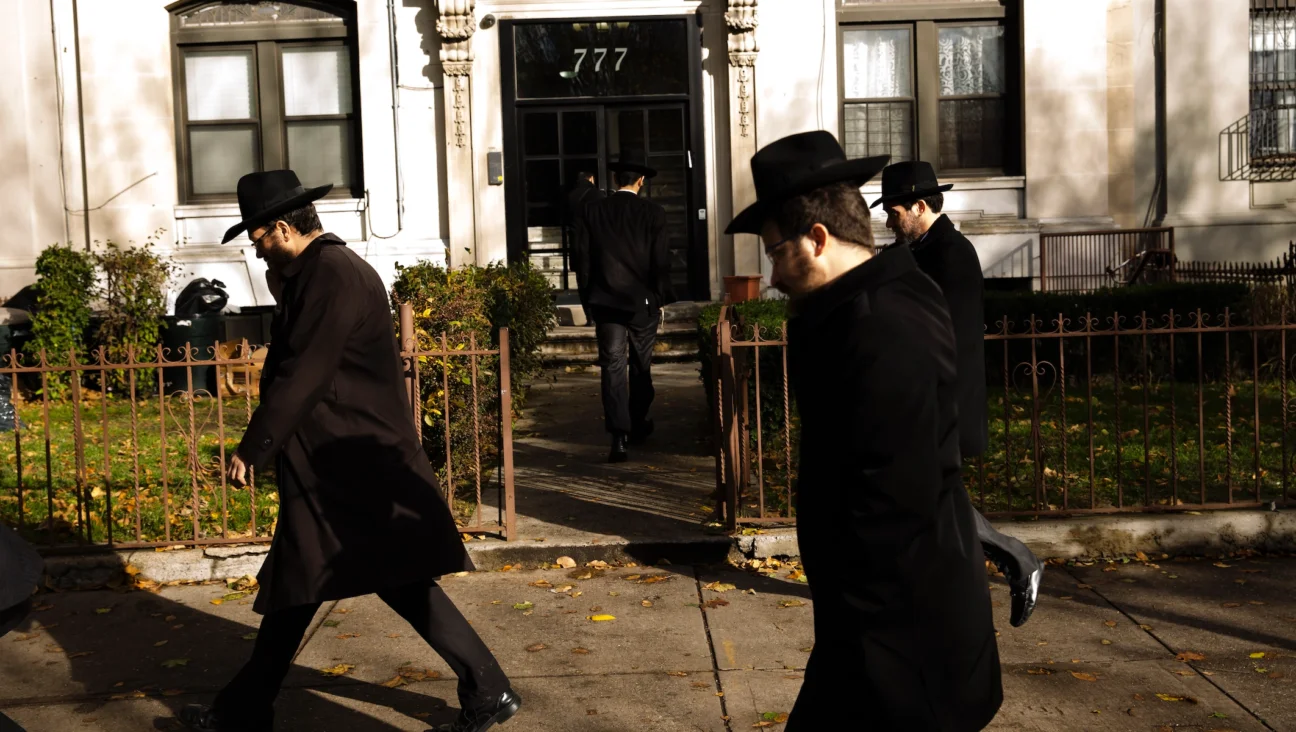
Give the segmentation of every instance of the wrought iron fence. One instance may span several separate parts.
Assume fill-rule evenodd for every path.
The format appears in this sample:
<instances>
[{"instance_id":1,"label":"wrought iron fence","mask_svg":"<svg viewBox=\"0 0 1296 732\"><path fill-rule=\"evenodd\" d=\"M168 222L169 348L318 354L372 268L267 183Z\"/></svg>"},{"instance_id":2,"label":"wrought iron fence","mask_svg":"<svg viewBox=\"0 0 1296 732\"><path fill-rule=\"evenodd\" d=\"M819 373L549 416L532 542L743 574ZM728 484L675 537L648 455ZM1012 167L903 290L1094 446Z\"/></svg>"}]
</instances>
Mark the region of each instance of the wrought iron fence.
<instances>
[{"instance_id":1,"label":"wrought iron fence","mask_svg":"<svg viewBox=\"0 0 1296 732\"><path fill-rule=\"evenodd\" d=\"M126 352L124 362L112 362L102 347L87 360L75 351L58 360L43 351L31 358L12 351L0 360L0 378L13 379L17 420L12 436L0 435L0 519L46 550L74 552L105 545L119 549L269 542L278 513L278 492L261 487L274 484L273 469L252 475L246 488L229 485L223 468L243 433L259 401L257 383L265 354L244 342L218 345L202 355L191 344L174 352L160 346L148 353ZM440 373L443 380L464 362L475 397L459 408L474 410L464 423L480 427L486 411L511 408L507 330L501 330L499 348L478 348L473 339L461 344L441 335L437 348L417 348L409 337L402 352L410 394L417 395L422 377ZM423 412L416 397L412 412L421 432L429 426L471 446L469 459L476 506L459 530L468 533L498 533L511 540L515 536L511 420L493 417L499 427L492 456L498 460L498 478L489 481L483 458L489 447L480 430L466 437L458 423L451 429L449 405L437 415ZM458 464L452 455L440 466L448 499L455 505L453 490L464 485L461 450ZM485 406L477 400L479 377L487 360L499 395ZM481 495L492 485L498 489L497 520L487 521ZM61 382L67 396L54 396Z\"/></svg>"},{"instance_id":2,"label":"wrought iron fence","mask_svg":"<svg viewBox=\"0 0 1296 732\"><path fill-rule=\"evenodd\" d=\"M1017 325L1003 320L986 338L990 446L984 455L965 461L964 481L977 506L989 516L1113 513L1253 507L1290 503L1292 398L1289 377L1296 363L1288 349L1289 332L1296 329L1284 307L1273 324L1238 322L1235 314L1171 313L1160 319L1116 314L1102 322L1088 314L1075 324L1062 316ZM732 322L726 309L717 328L713 378L716 396L716 463L719 505L729 527L794 522L799 427L788 388L785 327L774 333Z\"/></svg>"}]
</instances>

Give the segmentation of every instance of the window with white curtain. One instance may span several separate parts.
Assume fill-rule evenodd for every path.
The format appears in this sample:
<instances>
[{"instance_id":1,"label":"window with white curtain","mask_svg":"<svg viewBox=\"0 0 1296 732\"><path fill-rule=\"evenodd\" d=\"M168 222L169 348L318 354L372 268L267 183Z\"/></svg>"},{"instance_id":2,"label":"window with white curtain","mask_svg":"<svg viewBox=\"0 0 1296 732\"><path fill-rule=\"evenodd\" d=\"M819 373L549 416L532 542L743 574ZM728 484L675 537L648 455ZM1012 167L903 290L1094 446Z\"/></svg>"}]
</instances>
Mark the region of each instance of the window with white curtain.
<instances>
[{"instance_id":1,"label":"window with white curtain","mask_svg":"<svg viewBox=\"0 0 1296 732\"><path fill-rule=\"evenodd\" d=\"M1278 164L1290 165L1296 162L1296 9L1253 9L1251 13L1250 54L1250 112L1248 121L1249 149L1253 169Z\"/></svg>"},{"instance_id":2,"label":"window with white curtain","mask_svg":"<svg viewBox=\"0 0 1296 732\"><path fill-rule=\"evenodd\" d=\"M893 162L923 158L943 172L999 174L1010 167L1007 145L1016 137L1005 131L1019 128L1012 118L1012 91L1009 49L1004 21L976 19L962 21L952 18L899 23L841 26L842 140L849 157L890 155Z\"/></svg>"},{"instance_id":3,"label":"window with white curtain","mask_svg":"<svg viewBox=\"0 0 1296 732\"><path fill-rule=\"evenodd\" d=\"M359 187L352 23L344 15L286 3L248 3L206 2L188 6L172 14L176 59L176 100L181 196L187 203L233 199L238 179L250 171L292 168L306 187L332 183L339 195L350 195Z\"/></svg>"}]
</instances>

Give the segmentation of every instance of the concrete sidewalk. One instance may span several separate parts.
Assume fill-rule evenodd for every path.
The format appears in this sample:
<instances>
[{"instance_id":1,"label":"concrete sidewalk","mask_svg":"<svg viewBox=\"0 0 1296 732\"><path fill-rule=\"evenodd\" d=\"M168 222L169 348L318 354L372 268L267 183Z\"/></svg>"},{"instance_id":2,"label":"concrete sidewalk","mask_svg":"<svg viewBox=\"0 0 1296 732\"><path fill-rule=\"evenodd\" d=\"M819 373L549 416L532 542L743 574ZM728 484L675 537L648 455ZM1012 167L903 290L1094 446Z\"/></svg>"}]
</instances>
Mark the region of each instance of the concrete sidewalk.
<instances>
[{"instance_id":1,"label":"concrete sidewalk","mask_svg":"<svg viewBox=\"0 0 1296 732\"><path fill-rule=\"evenodd\" d=\"M445 586L503 663L526 703L521 715L499 729L607 732L626 730L748 730L766 720L773 730L794 702L813 637L808 586L788 578L788 565L768 577L727 566L667 566L487 572L445 579ZM1191 559L1049 568L1037 615L1023 630L1007 625L1008 597L1001 580L991 579L1007 701L991 729L1049 731L1296 730L1296 558L1258 557L1226 560ZM43 595L31 621L0 641L0 709L32 731L180 729L171 716L182 704L208 700L246 659L257 624L250 597L226 599L223 585L168 587L160 593L100 591ZM389 609L371 595L324 606L297 658L278 708L279 730L420 730L452 718L456 684L446 665ZM839 729L868 728L869 709L858 709Z\"/></svg>"}]
</instances>

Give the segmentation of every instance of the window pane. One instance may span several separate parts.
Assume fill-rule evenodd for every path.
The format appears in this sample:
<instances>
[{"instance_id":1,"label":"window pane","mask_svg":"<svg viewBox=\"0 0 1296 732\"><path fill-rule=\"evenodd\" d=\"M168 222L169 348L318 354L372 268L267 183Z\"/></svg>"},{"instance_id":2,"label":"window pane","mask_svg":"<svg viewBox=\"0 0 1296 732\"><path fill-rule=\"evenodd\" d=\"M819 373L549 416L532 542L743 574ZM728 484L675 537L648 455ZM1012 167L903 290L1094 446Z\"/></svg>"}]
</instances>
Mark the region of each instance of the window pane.
<instances>
[{"instance_id":1,"label":"window pane","mask_svg":"<svg viewBox=\"0 0 1296 732\"><path fill-rule=\"evenodd\" d=\"M191 184L194 195L236 193L238 179L246 174L260 170L258 159L256 133L256 127L221 127L192 127L189 132L189 153L191 164Z\"/></svg>"},{"instance_id":2,"label":"window pane","mask_svg":"<svg viewBox=\"0 0 1296 732\"><path fill-rule=\"evenodd\" d=\"M285 113L289 117L304 116L350 114L352 110L352 97L349 52L347 48L342 46L322 47L285 47L282 52Z\"/></svg>"},{"instance_id":3,"label":"window pane","mask_svg":"<svg viewBox=\"0 0 1296 732\"><path fill-rule=\"evenodd\" d=\"M528 156L551 155L557 155L559 151L558 122L557 112L534 112L524 115L524 155Z\"/></svg>"},{"instance_id":4,"label":"window pane","mask_svg":"<svg viewBox=\"0 0 1296 732\"><path fill-rule=\"evenodd\" d=\"M340 121L287 122L288 163L306 187L323 185L329 183L342 187L350 185L351 181L352 139L350 122Z\"/></svg>"},{"instance_id":5,"label":"window pane","mask_svg":"<svg viewBox=\"0 0 1296 732\"><path fill-rule=\"evenodd\" d=\"M944 100L939 103L940 146L939 166L942 171L959 169L1002 168L1004 145L1004 103L1002 99L971 99L967 100Z\"/></svg>"},{"instance_id":6,"label":"window pane","mask_svg":"<svg viewBox=\"0 0 1296 732\"><path fill-rule=\"evenodd\" d=\"M596 112L592 111L570 111L563 113L562 118L563 153L567 155L582 154L597 154L598 141Z\"/></svg>"},{"instance_id":7,"label":"window pane","mask_svg":"<svg viewBox=\"0 0 1296 732\"><path fill-rule=\"evenodd\" d=\"M657 153L677 152L685 150L683 109L676 109L649 110L649 134L650 152Z\"/></svg>"},{"instance_id":8,"label":"window pane","mask_svg":"<svg viewBox=\"0 0 1296 732\"><path fill-rule=\"evenodd\" d=\"M1251 17L1251 84L1296 81L1296 13L1289 11L1253 13Z\"/></svg>"},{"instance_id":9,"label":"window pane","mask_svg":"<svg viewBox=\"0 0 1296 732\"><path fill-rule=\"evenodd\" d=\"M845 108L845 128L843 138L847 156L853 158L890 154L892 163L913 159L913 135L912 102L882 102L878 103L848 104Z\"/></svg>"},{"instance_id":10,"label":"window pane","mask_svg":"<svg viewBox=\"0 0 1296 732\"><path fill-rule=\"evenodd\" d=\"M945 26L938 30L938 59L941 96L1002 93L1005 89L1004 76L1004 28L1000 26L973 26L953 27Z\"/></svg>"},{"instance_id":11,"label":"window pane","mask_svg":"<svg viewBox=\"0 0 1296 732\"><path fill-rule=\"evenodd\" d=\"M227 49L216 51L191 51L185 53L185 82L188 121L244 119L255 118L253 69L254 69L252 49Z\"/></svg>"},{"instance_id":12,"label":"window pane","mask_svg":"<svg viewBox=\"0 0 1296 732\"><path fill-rule=\"evenodd\" d=\"M843 47L845 78L845 93L847 98L903 98L912 96L911 69L912 64L911 31L907 29L887 29L883 30L856 30L846 31L843 36Z\"/></svg>"}]
</instances>

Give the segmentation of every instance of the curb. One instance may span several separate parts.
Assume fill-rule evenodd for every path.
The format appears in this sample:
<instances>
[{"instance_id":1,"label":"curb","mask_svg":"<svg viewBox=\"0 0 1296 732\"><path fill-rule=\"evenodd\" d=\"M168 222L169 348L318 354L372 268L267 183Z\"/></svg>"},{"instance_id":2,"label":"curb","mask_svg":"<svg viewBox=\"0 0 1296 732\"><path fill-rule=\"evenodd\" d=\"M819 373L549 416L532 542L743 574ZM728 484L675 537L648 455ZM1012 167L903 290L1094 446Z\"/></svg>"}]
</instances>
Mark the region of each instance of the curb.
<instances>
[{"instance_id":1,"label":"curb","mask_svg":"<svg viewBox=\"0 0 1296 732\"><path fill-rule=\"evenodd\" d=\"M1143 514L1113 515L993 522L996 529L1023 542L1038 556L1046 558L1073 559L1159 553L1186 555L1222 554L1246 549L1264 551L1290 551L1296 548L1296 512L1237 510L1153 515ZM749 560L800 556L794 529L774 529L755 534L734 537L736 551Z\"/></svg>"}]
</instances>

